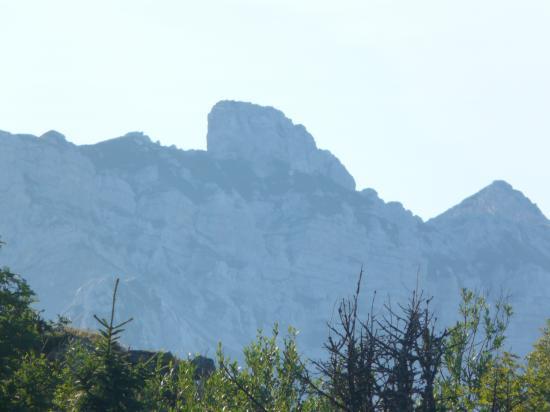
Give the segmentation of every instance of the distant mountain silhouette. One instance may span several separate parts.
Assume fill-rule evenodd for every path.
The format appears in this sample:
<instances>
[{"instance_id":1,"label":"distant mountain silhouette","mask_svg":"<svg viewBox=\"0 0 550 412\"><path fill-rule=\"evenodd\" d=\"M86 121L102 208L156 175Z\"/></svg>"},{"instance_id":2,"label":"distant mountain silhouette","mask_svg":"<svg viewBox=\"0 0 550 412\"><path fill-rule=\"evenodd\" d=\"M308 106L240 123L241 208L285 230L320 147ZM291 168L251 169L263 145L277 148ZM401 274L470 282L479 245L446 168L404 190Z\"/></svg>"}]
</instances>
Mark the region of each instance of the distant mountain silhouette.
<instances>
[{"instance_id":1,"label":"distant mountain silhouette","mask_svg":"<svg viewBox=\"0 0 550 412\"><path fill-rule=\"evenodd\" d=\"M441 324L454 320L461 287L470 287L497 297L499 293L509 294L515 310L509 343L515 351L526 352L550 312L550 222L530 200L505 182L497 181L438 217L425 222L395 202L386 203L371 189L356 192L354 179L332 153L318 149L313 138L302 125L295 125L276 109L239 102L224 101L215 105L209 116L208 151L186 151L159 145L138 131L93 145L75 146L54 130L38 137L0 132L0 234L7 244L0 252L0 262L27 277L39 296L47 315L68 314L79 327L95 327L92 314L108 310L113 277L121 276L120 317L135 317L124 338L135 348L161 348L179 353L196 352L213 354L218 340L233 354L254 337L258 328L269 329L275 321L298 328L301 347L310 356L319 355L336 300L351 294L362 264L366 271L363 310L368 309L373 291L377 291L376 305L403 300L417 283L435 298L434 302Z\"/></svg>"}]
</instances>

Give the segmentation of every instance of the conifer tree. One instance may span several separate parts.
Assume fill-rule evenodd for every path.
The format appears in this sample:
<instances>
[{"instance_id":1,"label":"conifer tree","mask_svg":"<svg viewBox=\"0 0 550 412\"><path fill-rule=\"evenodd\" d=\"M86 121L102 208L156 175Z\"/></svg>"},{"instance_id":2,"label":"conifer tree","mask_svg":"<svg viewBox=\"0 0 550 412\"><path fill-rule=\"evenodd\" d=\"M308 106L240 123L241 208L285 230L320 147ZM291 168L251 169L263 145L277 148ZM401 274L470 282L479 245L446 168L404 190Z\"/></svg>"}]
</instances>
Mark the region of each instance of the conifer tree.
<instances>
[{"instance_id":1,"label":"conifer tree","mask_svg":"<svg viewBox=\"0 0 550 412\"><path fill-rule=\"evenodd\" d=\"M25 364L24 360L26 356L36 357L42 345L43 333L47 325L40 317L40 314L30 306L35 300L35 294L25 280L20 276L11 272L8 268L0 268L0 411L7 410L15 410L19 398L16 392L17 388L14 379L16 372ZM0 247L4 244L0 240Z\"/></svg>"},{"instance_id":2,"label":"conifer tree","mask_svg":"<svg viewBox=\"0 0 550 412\"><path fill-rule=\"evenodd\" d=\"M0 380L10 376L25 353L39 350L41 345L41 331L44 325L40 318L39 313L30 306L35 300L35 295L25 280L12 272L7 268L2 268L0 272Z\"/></svg>"},{"instance_id":3,"label":"conifer tree","mask_svg":"<svg viewBox=\"0 0 550 412\"><path fill-rule=\"evenodd\" d=\"M128 360L127 354L120 346L118 341L125 325L129 323L132 318L118 324L114 323L117 290L119 285L119 279L117 279L113 293L110 318L106 319L93 315L100 325L100 340L91 353L84 347L77 345L72 349L73 353L69 355L65 372L66 384L57 397L57 404L61 407L79 411L135 411L141 408L138 391L143 385L144 380L139 367L132 366Z\"/></svg>"}]
</instances>

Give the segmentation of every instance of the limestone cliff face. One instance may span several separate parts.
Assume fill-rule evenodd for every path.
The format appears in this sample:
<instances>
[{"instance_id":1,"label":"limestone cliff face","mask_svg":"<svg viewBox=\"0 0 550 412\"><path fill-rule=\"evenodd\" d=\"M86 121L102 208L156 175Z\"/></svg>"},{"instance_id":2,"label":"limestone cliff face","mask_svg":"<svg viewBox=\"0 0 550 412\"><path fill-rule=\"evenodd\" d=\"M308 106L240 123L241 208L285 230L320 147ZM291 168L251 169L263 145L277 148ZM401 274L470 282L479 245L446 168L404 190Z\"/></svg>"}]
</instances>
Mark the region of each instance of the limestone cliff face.
<instances>
[{"instance_id":1,"label":"limestone cliff face","mask_svg":"<svg viewBox=\"0 0 550 412\"><path fill-rule=\"evenodd\" d=\"M269 329L275 321L299 328L301 348L309 355L318 356L335 303L352 292L361 265L365 266L365 311L375 289L379 305L391 296L393 303L405 298L417 282L437 298L435 304L442 322L453 320L457 308L459 287L474 287L497 296L499 292L510 293L516 312L509 341L517 351L526 352L550 311L550 223L526 197L503 182L497 182L437 218L425 223L397 203L384 203L372 189L357 191L352 177L334 156L317 148L311 135L274 109L238 102L219 102L209 114L208 151L186 151L160 146L141 133L130 133L122 137L87 146L75 146L53 131L39 137L0 132L0 233L7 244L0 253L0 261L28 278L48 315L68 314L79 327L95 327L92 314L107 311L114 276L122 277L119 317L135 317L124 338L132 347L212 354L220 339L232 354L253 339L258 328Z\"/></svg>"},{"instance_id":2,"label":"limestone cliff face","mask_svg":"<svg viewBox=\"0 0 550 412\"><path fill-rule=\"evenodd\" d=\"M259 176L269 176L278 166L283 165L291 171L297 171L313 175L321 175L348 189L355 190L355 181L338 159L326 150L319 150L313 138L302 125L295 125L278 110L270 107L264 107L249 103L229 101L221 101L214 106L208 117L208 130L207 143L208 153L219 159L241 159L250 163Z\"/></svg>"}]
</instances>

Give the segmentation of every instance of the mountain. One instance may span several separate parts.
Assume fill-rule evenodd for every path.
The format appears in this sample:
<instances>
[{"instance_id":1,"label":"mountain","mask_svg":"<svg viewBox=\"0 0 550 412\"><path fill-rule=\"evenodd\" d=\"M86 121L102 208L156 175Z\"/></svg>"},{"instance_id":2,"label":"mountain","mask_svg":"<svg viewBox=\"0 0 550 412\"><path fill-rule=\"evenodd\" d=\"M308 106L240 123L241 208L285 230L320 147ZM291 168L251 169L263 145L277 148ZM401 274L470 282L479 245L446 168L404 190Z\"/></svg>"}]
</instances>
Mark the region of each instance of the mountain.
<instances>
[{"instance_id":1,"label":"mountain","mask_svg":"<svg viewBox=\"0 0 550 412\"><path fill-rule=\"evenodd\" d=\"M196 352L212 355L219 340L233 355L254 338L257 328L269 329L278 320L283 328L291 324L300 330L299 343L308 356L318 356L337 301L353 292L361 266L365 268L363 311L368 309L372 295L377 292L375 304L403 301L417 284L435 297L434 306L442 323L454 320L461 286L489 292L492 298L508 293L515 310L508 343L515 351L526 353L550 312L550 222L530 200L506 183L498 181L427 223L396 202L384 203L372 189L357 191L353 177L333 154L317 147L313 138L302 125L296 125L277 109L226 100L215 105L208 117L207 151L185 151L153 142L139 131L92 145L75 146L54 130L39 137L0 132L0 233L7 244L0 253L0 261L28 278L41 300L39 304L48 316L67 315L80 327L95 328L93 315L107 312L114 276L122 277L119 317L135 317L125 336L126 342L137 348L161 348L179 353Z\"/></svg>"}]
</instances>

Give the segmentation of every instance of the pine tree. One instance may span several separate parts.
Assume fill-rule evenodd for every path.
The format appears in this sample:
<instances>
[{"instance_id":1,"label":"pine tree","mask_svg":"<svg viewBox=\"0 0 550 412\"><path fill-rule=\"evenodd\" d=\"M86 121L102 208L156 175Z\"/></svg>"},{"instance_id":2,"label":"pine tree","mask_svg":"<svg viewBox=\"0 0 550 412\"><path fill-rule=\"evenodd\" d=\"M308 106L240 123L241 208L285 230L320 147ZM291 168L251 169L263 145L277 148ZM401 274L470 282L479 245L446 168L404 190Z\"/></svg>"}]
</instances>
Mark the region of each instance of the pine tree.
<instances>
[{"instance_id":1,"label":"pine tree","mask_svg":"<svg viewBox=\"0 0 550 412\"><path fill-rule=\"evenodd\" d=\"M62 408L79 411L133 411L140 410L141 406L138 390L143 387L144 380L139 366L132 366L128 360L127 354L120 346L118 342L124 326L129 323L132 318L118 324L114 324L116 297L120 279L117 279L113 293L110 320L93 315L100 325L100 338L96 348L91 352L80 345L76 345L68 355L65 371L65 384L60 390L57 397L57 405Z\"/></svg>"},{"instance_id":2,"label":"pine tree","mask_svg":"<svg viewBox=\"0 0 550 412\"><path fill-rule=\"evenodd\" d=\"M28 354L37 355L42 345L43 332L47 324L41 320L40 314L30 306L35 300L35 294L23 278L13 273L7 268L1 268L0 273L0 411L14 409L16 387L14 381L14 375L23 364L22 359Z\"/></svg>"}]
</instances>

